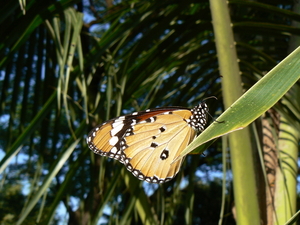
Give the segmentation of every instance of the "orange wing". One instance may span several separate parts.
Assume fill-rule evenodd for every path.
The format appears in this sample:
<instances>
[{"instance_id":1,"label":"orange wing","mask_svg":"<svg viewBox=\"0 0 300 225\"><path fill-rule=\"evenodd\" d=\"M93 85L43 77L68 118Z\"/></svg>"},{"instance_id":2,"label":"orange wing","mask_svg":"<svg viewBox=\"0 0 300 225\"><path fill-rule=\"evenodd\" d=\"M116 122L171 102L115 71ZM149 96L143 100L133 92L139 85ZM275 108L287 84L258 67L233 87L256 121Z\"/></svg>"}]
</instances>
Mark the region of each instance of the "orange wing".
<instances>
[{"instance_id":1,"label":"orange wing","mask_svg":"<svg viewBox=\"0 0 300 225\"><path fill-rule=\"evenodd\" d=\"M206 123L206 114L208 109L206 103L201 103L191 110L185 108L173 107L161 108L137 112L110 120L98 126L90 132L87 138L88 147L98 154L116 159L123 163L130 172L139 179L154 183L162 183L170 180L177 174L182 163L183 159L179 160L172 164L173 161L195 137L198 131L202 131Z\"/></svg>"},{"instance_id":2,"label":"orange wing","mask_svg":"<svg viewBox=\"0 0 300 225\"><path fill-rule=\"evenodd\" d=\"M189 111L185 110L181 111L175 111L171 114L163 114L157 115L154 123L140 123L134 126L132 134L124 137L127 146L124 151L126 157L125 164L128 170L132 172L137 178L153 183L163 183L173 178L178 172L183 159L179 160L172 164L173 160L179 155L194 138L196 135L196 131L188 125L185 119L190 118L185 115L191 115Z\"/></svg>"}]
</instances>

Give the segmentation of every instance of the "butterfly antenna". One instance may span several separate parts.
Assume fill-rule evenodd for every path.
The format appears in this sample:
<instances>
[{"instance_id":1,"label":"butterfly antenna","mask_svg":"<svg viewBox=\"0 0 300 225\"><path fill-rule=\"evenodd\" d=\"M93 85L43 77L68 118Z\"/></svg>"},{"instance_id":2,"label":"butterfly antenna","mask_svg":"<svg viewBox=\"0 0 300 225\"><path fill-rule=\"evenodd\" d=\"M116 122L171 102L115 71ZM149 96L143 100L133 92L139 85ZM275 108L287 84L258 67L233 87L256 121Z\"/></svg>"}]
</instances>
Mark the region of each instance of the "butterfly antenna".
<instances>
[{"instance_id":1,"label":"butterfly antenna","mask_svg":"<svg viewBox=\"0 0 300 225\"><path fill-rule=\"evenodd\" d=\"M220 123L224 123L226 121L219 121L215 120L211 114L207 111L207 114L212 118L214 122ZM218 100L217 97L213 96L209 96L211 97L208 97L202 100L204 102L209 99L213 99L211 98Z\"/></svg>"},{"instance_id":2,"label":"butterfly antenna","mask_svg":"<svg viewBox=\"0 0 300 225\"><path fill-rule=\"evenodd\" d=\"M211 97L208 97L202 100L204 102L209 99L215 98L214 99L218 100L218 98L214 96L209 96Z\"/></svg>"}]
</instances>

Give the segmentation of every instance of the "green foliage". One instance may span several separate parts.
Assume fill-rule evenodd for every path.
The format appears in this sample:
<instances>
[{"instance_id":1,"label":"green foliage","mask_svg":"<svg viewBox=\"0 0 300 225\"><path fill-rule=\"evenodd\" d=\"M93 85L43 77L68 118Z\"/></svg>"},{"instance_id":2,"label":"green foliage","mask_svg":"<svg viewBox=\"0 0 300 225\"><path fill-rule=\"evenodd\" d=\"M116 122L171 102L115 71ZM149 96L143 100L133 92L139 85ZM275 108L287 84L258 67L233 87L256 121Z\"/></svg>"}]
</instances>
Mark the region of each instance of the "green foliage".
<instances>
[{"instance_id":1,"label":"green foliage","mask_svg":"<svg viewBox=\"0 0 300 225\"><path fill-rule=\"evenodd\" d=\"M219 182L200 183L199 171L204 171L208 174L221 172L221 144L220 139L209 147L204 156L188 156L180 172L175 179L163 185L145 185L135 178L118 162L93 154L86 145L85 138L91 128L106 120L124 113L167 105L176 105L188 107L198 104L205 97L216 96L219 101L209 100L210 115L219 115L224 109L221 80L219 66L209 2L205 0L199 1L141 1L129 0L114 3L108 8L109 1L92 2L93 6L73 0L49 1L30 0L20 8L18 1L5 1L0 8L0 88L0 147L5 156L0 160L1 182L1 219L19 224L34 222L42 224L56 224L58 216L61 222L68 218L70 224L97 224L99 220L107 224L195 224L216 224L219 219L221 188ZM295 5L294 1L270 3L230 0L230 13L240 67L243 90L247 90L277 64L288 55L291 35L298 37L300 29L291 22L300 21L300 14L290 10ZM278 111L285 115L290 124L299 126L298 82L290 92L276 106ZM224 224L233 224L231 211L232 195L224 192L226 202ZM90 23L83 21L85 11L92 13L95 19ZM27 195L21 194L21 187L12 184L12 180L25 185ZM58 209L63 205L67 214L61 215ZM17 199L21 203L15 206L8 203ZM99 25L96 31L92 24ZM260 97L269 98L262 93Z\"/></svg>"},{"instance_id":2,"label":"green foliage","mask_svg":"<svg viewBox=\"0 0 300 225\"><path fill-rule=\"evenodd\" d=\"M25 197L21 194L21 190L22 186L20 185L5 184L2 189L2 190L0 194L0 212L1 224L14 224L17 220L17 216L21 211L22 210L22 206L25 202Z\"/></svg>"}]
</instances>

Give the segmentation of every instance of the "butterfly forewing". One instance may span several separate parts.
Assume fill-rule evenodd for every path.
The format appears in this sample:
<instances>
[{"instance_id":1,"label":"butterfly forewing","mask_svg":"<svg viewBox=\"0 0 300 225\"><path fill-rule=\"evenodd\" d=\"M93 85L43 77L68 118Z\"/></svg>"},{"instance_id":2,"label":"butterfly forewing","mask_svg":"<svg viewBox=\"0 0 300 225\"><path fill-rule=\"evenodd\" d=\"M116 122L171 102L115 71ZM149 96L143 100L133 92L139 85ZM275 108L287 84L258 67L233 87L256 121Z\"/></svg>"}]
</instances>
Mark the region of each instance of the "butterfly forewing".
<instances>
[{"instance_id":1,"label":"butterfly forewing","mask_svg":"<svg viewBox=\"0 0 300 225\"><path fill-rule=\"evenodd\" d=\"M103 124L98 126L91 131L87 138L88 145L95 153L117 159L126 166L126 168L130 171L137 177L142 180L155 183L163 183L173 178L178 172L183 159L177 161L173 163L174 160L196 136L198 132L203 130L206 123L206 114L208 109L205 103L201 103L192 110L186 108L172 107L161 108L137 112L110 120Z\"/></svg>"}]
</instances>

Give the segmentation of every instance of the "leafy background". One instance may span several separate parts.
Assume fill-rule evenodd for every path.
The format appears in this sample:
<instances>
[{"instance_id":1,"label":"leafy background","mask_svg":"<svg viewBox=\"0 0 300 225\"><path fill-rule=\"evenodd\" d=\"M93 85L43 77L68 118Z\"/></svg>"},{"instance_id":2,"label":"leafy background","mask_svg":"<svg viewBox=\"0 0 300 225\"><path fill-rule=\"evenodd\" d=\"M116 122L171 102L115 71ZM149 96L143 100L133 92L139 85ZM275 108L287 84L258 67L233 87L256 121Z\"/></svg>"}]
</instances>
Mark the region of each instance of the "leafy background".
<instances>
[{"instance_id":1,"label":"leafy background","mask_svg":"<svg viewBox=\"0 0 300 225\"><path fill-rule=\"evenodd\" d=\"M299 127L299 82L270 110L249 127L249 154L253 155L253 168L241 162L239 168L230 166L233 148L226 137L220 138L209 147L203 155L188 155L180 172L173 180L163 185L148 184L135 179L119 162L95 155L87 147L85 137L92 128L110 118L130 112L167 105L192 107L208 96L216 96L218 100L208 100L211 115L215 118L224 110L224 79L235 84L237 79L231 80L219 71L219 60L230 56L216 52L215 25L211 15L212 4L207 0L193 1L117 1L42 1L33 0L29 1L9 1L1 3L0 67L1 74L0 83L1 160L0 165L1 176L0 215L2 224L192 224L253 224L254 220L265 224L284 224L296 211L298 169ZM299 45L300 5L295 1L248 1L232 0L219 9L225 11L229 9L232 28L241 80L234 89L247 90ZM254 172L258 196L249 195L242 198L244 204L256 198L259 205L249 211L259 211L259 217L246 214L242 217L234 213L244 207L234 200L239 189L249 189L248 175L238 187L232 184L235 171L243 167Z\"/></svg>"}]
</instances>

